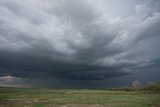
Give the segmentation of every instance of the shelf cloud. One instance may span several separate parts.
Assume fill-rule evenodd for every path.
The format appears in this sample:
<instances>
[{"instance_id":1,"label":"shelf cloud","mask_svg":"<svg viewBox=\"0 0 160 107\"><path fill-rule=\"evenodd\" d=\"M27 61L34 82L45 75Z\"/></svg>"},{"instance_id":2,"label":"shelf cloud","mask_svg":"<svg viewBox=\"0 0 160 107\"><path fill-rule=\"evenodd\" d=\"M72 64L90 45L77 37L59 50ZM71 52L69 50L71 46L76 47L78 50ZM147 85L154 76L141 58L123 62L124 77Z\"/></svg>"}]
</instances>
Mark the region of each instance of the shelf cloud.
<instances>
[{"instance_id":1,"label":"shelf cloud","mask_svg":"<svg viewBox=\"0 0 160 107\"><path fill-rule=\"evenodd\" d=\"M157 0L141 1L131 0L122 0L118 7L117 4L118 0L109 1L85 0L34 0L30 1L26 0L0 0L0 75L1 77L10 75L19 78L36 78L45 79L56 78L71 81L83 80L81 81L103 80L109 78L127 75L138 71L144 68L158 66L157 63L160 58L160 42L159 44L160 36L160 2Z\"/></svg>"}]
</instances>

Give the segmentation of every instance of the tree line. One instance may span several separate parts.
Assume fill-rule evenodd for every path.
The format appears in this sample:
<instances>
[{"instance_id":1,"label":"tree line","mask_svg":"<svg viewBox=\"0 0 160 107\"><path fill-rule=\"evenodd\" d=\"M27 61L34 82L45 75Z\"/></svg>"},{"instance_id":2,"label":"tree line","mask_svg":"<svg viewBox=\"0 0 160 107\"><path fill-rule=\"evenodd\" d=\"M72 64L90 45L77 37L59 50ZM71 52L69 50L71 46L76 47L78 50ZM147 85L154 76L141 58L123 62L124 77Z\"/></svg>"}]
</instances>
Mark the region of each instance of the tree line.
<instances>
[{"instance_id":1,"label":"tree line","mask_svg":"<svg viewBox=\"0 0 160 107\"><path fill-rule=\"evenodd\" d=\"M118 88L109 88L109 90L114 91L128 91L126 92L132 91L147 92L154 92L152 93L156 92L160 93L160 81L148 82L147 84L143 85L140 81L136 80L132 82L131 86L126 86Z\"/></svg>"}]
</instances>

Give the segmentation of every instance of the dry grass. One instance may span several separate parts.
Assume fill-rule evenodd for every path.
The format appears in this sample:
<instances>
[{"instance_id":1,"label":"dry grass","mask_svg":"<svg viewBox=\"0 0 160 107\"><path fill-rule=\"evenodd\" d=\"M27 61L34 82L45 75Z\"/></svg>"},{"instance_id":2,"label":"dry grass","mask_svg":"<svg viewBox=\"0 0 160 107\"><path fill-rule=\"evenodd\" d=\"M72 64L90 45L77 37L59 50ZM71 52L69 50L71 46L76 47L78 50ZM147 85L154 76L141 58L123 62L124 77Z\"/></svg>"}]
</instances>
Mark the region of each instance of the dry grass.
<instances>
[{"instance_id":1,"label":"dry grass","mask_svg":"<svg viewBox=\"0 0 160 107\"><path fill-rule=\"evenodd\" d=\"M5 88L0 88L0 107L160 107L160 94L158 93L142 93L133 91L133 92L118 91L98 90L71 90L59 89L61 90L55 89L33 89Z\"/></svg>"},{"instance_id":2,"label":"dry grass","mask_svg":"<svg viewBox=\"0 0 160 107\"><path fill-rule=\"evenodd\" d=\"M110 105L106 105L94 104L87 105L87 104L76 105L74 104L67 104L65 105L60 106L63 107L113 107Z\"/></svg>"}]
</instances>

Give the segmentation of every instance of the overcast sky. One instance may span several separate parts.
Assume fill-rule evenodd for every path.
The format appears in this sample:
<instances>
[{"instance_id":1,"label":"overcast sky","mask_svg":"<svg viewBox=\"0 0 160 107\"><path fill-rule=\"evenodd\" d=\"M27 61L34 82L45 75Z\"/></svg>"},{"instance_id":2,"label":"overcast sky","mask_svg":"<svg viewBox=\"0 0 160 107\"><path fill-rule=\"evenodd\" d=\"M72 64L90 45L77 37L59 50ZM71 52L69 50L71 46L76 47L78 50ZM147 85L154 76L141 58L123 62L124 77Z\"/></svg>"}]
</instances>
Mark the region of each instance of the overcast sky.
<instances>
[{"instance_id":1,"label":"overcast sky","mask_svg":"<svg viewBox=\"0 0 160 107\"><path fill-rule=\"evenodd\" d=\"M150 81L159 80L160 74L160 0L78 0L0 0L0 85L5 86L30 87L47 87L94 88L98 88L114 86L121 86L130 84L134 80L139 80L143 83L146 83Z\"/></svg>"}]
</instances>

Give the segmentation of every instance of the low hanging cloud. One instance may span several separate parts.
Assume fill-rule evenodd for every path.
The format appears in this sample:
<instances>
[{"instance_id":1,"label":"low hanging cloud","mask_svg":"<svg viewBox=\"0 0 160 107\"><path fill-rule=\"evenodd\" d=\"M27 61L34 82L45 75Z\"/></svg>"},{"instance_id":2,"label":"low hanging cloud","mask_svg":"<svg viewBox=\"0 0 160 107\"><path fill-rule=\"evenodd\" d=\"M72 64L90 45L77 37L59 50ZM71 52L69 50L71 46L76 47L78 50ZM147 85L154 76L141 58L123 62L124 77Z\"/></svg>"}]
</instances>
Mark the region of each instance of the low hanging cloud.
<instances>
[{"instance_id":1,"label":"low hanging cloud","mask_svg":"<svg viewBox=\"0 0 160 107\"><path fill-rule=\"evenodd\" d=\"M10 76L4 76L0 77L0 86L11 87L32 87L29 83L28 85L29 82L24 79L20 78L18 78Z\"/></svg>"},{"instance_id":2,"label":"low hanging cloud","mask_svg":"<svg viewBox=\"0 0 160 107\"><path fill-rule=\"evenodd\" d=\"M112 77L126 75L133 72L137 72L139 68L144 68L148 66L154 66L156 61L160 59L159 41L160 39L160 2L156 0L151 0L147 2L136 3L132 10L132 14L127 14L124 16L108 16L107 11L101 11L101 7L105 10L105 6L98 4L103 1L87 0L35 0L31 1L25 0L0 0L0 76L11 75L16 77L25 78L58 78L76 80L99 80Z\"/></svg>"}]
</instances>

